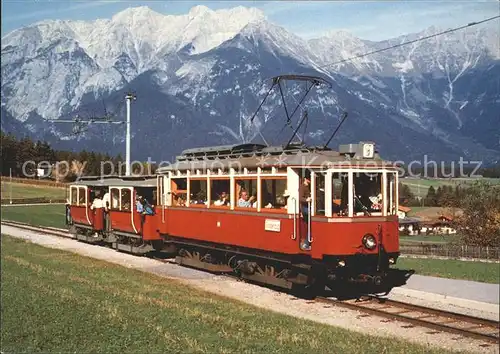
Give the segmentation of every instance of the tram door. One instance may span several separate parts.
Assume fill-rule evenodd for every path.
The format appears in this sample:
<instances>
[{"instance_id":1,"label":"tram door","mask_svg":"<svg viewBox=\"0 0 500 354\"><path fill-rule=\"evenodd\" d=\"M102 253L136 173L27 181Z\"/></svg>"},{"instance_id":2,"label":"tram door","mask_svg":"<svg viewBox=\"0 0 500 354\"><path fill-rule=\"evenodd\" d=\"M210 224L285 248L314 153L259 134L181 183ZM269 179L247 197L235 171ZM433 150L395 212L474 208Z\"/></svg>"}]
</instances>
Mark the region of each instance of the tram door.
<instances>
[{"instance_id":1,"label":"tram door","mask_svg":"<svg viewBox=\"0 0 500 354\"><path fill-rule=\"evenodd\" d=\"M298 192L297 198L298 210L300 216L298 222L299 244L301 250L305 251L309 251L313 242L312 225L312 218L315 204L315 184L313 184L315 173L308 169L296 169L294 180L298 182L297 188Z\"/></svg>"}]
</instances>

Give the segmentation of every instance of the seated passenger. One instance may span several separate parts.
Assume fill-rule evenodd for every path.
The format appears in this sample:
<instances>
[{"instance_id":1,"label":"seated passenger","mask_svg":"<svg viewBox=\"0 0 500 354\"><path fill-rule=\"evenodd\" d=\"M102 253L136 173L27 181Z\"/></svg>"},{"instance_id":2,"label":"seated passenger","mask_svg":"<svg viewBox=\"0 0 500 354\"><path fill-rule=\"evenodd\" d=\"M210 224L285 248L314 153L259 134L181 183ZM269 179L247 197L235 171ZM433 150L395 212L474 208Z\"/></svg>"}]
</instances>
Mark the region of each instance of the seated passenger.
<instances>
[{"instance_id":1,"label":"seated passenger","mask_svg":"<svg viewBox=\"0 0 500 354\"><path fill-rule=\"evenodd\" d=\"M229 205L229 197L225 191L222 191L220 195L218 201L217 199L214 203L215 206L225 206Z\"/></svg>"},{"instance_id":2,"label":"seated passenger","mask_svg":"<svg viewBox=\"0 0 500 354\"><path fill-rule=\"evenodd\" d=\"M248 194L246 191L242 191L240 195L240 200L239 198L237 207L252 207L252 201L256 198L253 196L249 198Z\"/></svg>"}]
</instances>

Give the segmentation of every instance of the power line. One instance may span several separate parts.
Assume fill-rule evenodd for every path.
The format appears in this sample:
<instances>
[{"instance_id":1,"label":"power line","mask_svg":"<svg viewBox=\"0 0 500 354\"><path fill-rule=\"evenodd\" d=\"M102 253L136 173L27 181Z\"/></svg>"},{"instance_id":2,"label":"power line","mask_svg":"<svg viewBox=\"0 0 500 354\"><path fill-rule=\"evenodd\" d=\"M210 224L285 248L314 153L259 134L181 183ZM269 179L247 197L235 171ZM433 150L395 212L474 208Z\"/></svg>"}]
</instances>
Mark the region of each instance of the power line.
<instances>
[{"instance_id":1,"label":"power line","mask_svg":"<svg viewBox=\"0 0 500 354\"><path fill-rule=\"evenodd\" d=\"M348 58L321 66L318 68L324 68L329 66L336 65L349 61L360 58L392 49L400 47L406 45L421 41L453 32L466 28L478 25L495 19L500 18L500 15L498 15L481 21L468 23L468 24L463 26L454 28L441 32L431 35L423 37L413 40L405 42L391 46L373 51L361 54Z\"/></svg>"}]
</instances>

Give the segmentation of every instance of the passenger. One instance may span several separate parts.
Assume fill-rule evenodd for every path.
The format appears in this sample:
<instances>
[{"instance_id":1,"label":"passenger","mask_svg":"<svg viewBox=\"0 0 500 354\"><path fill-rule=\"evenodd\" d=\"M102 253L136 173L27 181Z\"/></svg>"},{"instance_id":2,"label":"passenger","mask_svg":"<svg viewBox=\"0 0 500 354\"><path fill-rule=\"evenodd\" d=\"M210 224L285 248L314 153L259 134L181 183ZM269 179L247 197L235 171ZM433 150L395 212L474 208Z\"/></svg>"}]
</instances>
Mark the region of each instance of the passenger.
<instances>
[{"instance_id":1,"label":"passenger","mask_svg":"<svg viewBox=\"0 0 500 354\"><path fill-rule=\"evenodd\" d=\"M252 201L256 199L254 196L253 196L249 198L248 194L246 191L242 191L240 197L240 198L238 201L238 207L252 207Z\"/></svg>"},{"instance_id":2,"label":"passenger","mask_svg":"<svg viewBox=\"0 0 500 354\"><path fill-rule=\"evenodd\" d=\"M91 210L99 208L103 208L103 202L101 198L100 197L100 192L98 191L95 192L95 197L90 207Z\"/></svg>"},{"instance_id":3,"label":"passenger","mask_svg":"<svg viewBox=\"0 0 500 354\"><path fill-rule=\"evenodd\" d=\"M309 223L310 212L309 207L309 202L311 201L310 178L307 174L303 179L302 183L299 187L299 196L300 210L303 217L303 221L307 226ZM303 243L301 246L302 249L310 249L309 239L305 234Z\"/></svg>"},{"instance_id":4,"label":"passenger","mask_svg":"<svg viewBox=\"0 0 500 354\"><path fill-rule=\"evenodd\" d=\"M215 206L225 206L229 205L229 198L228 194L224 191L220 194L218 201L217 199L214 203Z\"/></svg>"},{"instance_id":5,"label":"passenger","mask_svg":"<svg viewBox=\"0 0 500 354\"><path fill-rule=\"evenodd\" d=\"M144 210L143 214L146 215L154 215L154 212L153 207L149 203L146 198L143 198L143 204Z\"/></svg>"},{"instance_id":6,"label":"passenger","mask_svg":"<svg viewBox=\"0 0 500 354\"><path fill-rule=\"evenodd\" d=\"M104 195L102 200L103 204L103 206L106 212L109 210L110 206L110 194L108 190Z\"/></svg>"},{"instance_id":7,"label":"passenger","mask_svg":"<svg viewBox=\"0 0 500 354\"><path fill-rule=\"evenodd\" d=\"M143 205L141 201L141 197L142 196L138 195L136 197L136 211L139 213L143 213L144 209Z\"/></svg>"}]
</instances>

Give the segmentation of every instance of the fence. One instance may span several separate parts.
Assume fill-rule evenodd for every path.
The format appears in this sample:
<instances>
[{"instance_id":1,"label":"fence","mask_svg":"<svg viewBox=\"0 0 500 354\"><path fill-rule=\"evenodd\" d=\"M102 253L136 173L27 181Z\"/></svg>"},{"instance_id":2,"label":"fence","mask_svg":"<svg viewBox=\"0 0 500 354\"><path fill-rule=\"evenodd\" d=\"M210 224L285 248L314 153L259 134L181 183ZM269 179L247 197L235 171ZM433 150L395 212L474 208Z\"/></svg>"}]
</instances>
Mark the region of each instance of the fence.
<instances>
[{"instance_id":1,"label":"fence","mask_svg":"<svg viewBox=\"0 0 500 354\"><path fill-rule=\"evenodd\" d=\"M65 188L69 185L66 183L58 182L50 180L42 180L23 178L14 177L10 178L9 176L2 176L1 178L2 182L9 182L26 184L33 185L52 187L63 188Z\"/></svg>"},{"instance_id":2,"label":"fence","mask_svg":"<svg viewBox=\"0 0 500 354\"><path fill-rule=\"evenodd\" d=\"M66 199L64 198L54 198L41 197L37 198L18 198L12 199L12 204L10 199L1 199L1 205L27 204L32 204L53 203L66 203Z\"/></svg>"},{"instance_id":3,"label":"fence","mask_svg":"<svg viewBox=\"0 0 500 354\"><path fill-rule=\"evenodd\" d=\"M400 244L400 252L403 254L413 255L434 256L454 258L472 258L476 259L499 260L500 258L500 248L496 247L482 247L461 245L445 244L436 244L422 243L420 244Z\"/></svg>"}]
</instances>

